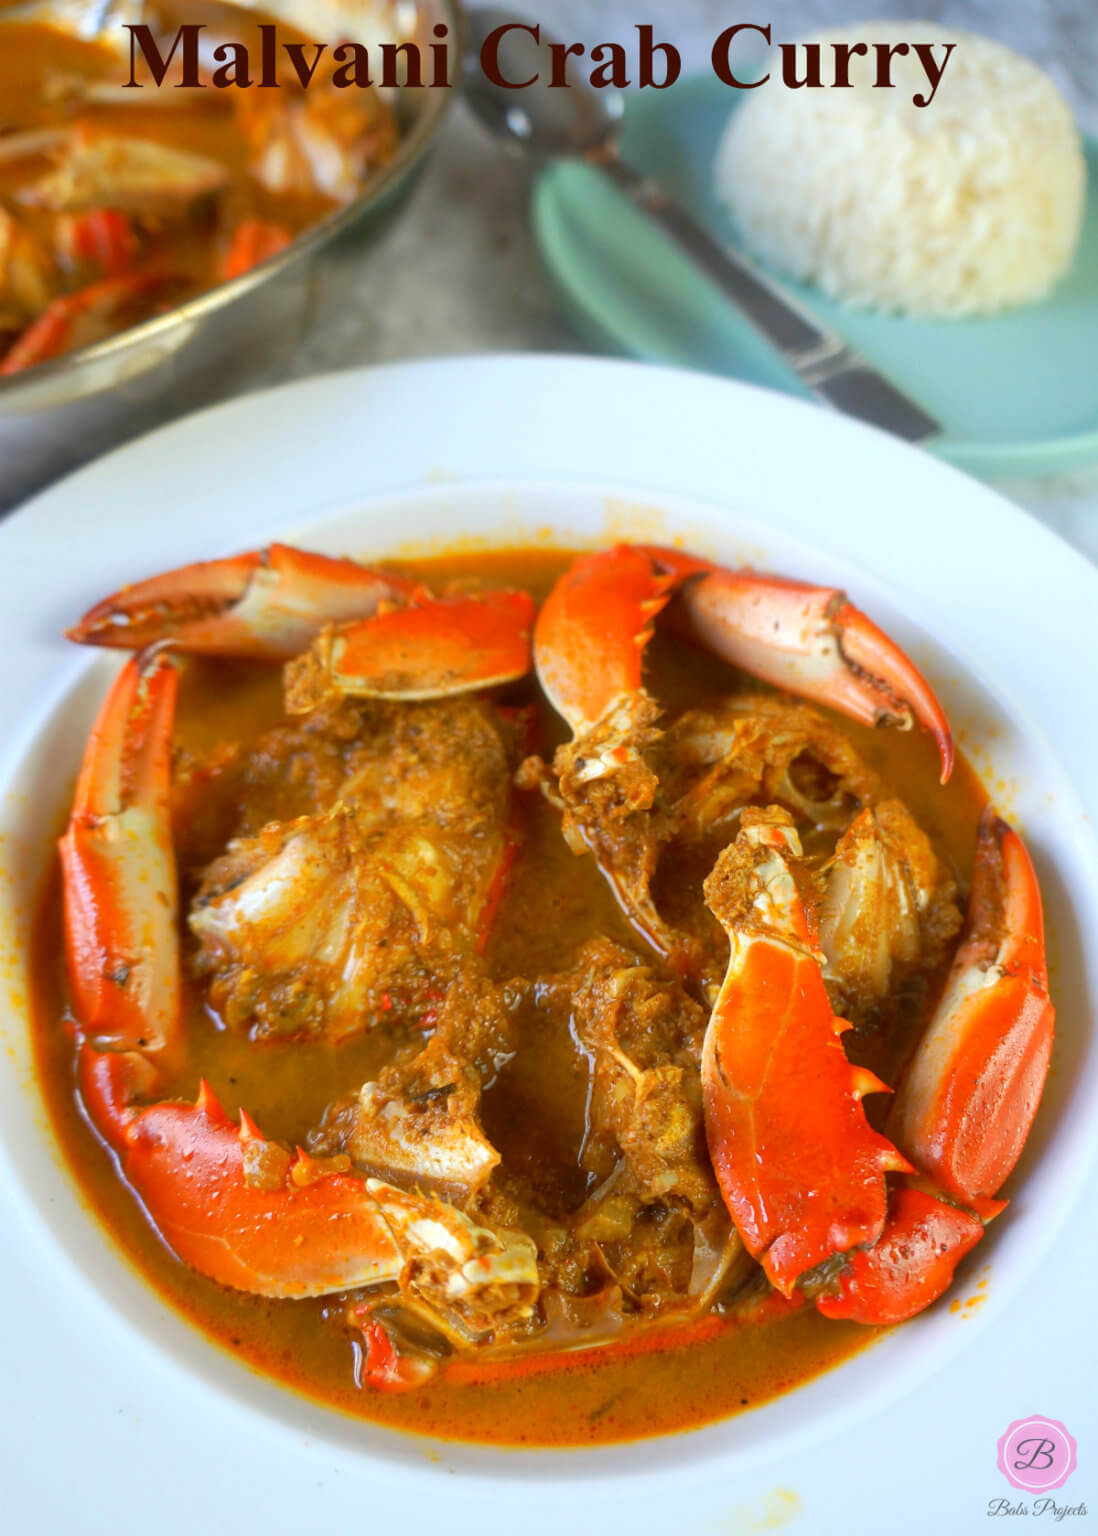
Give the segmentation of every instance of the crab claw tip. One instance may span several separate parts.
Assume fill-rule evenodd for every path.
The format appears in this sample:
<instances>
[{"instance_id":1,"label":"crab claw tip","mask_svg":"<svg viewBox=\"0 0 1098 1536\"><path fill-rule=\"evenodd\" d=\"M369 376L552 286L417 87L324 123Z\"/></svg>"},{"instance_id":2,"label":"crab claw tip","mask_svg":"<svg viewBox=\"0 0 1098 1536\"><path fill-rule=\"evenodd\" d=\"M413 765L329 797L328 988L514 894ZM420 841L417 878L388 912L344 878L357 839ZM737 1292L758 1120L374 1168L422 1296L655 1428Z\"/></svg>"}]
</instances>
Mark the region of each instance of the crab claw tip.
<instances>
[{"instance_id":1,"label":"crab claw tip","mask_svg":"<svg viewBox=\"0 0 1098 1536\"><path fill-rule=\"evenodd\" d=\"M879 721L893 714L909 714L933 735L938 748L941 766L940 782L944 785L952 774L955 754L951 730L941 705L921 672L892 639L840 593L833 619L842 656L855 675Z\"/></svg>"}]
</instances>

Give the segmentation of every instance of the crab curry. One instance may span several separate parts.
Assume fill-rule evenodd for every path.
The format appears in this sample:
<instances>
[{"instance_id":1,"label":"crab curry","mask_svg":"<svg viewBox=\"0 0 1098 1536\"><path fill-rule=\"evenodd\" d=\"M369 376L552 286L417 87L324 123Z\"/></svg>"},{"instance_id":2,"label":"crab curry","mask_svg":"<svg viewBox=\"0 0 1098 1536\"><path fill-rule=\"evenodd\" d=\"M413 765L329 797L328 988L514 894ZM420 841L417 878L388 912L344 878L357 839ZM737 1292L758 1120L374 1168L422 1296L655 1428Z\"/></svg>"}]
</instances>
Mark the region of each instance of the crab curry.
<instances>
[{"instance_id":1,"label":"crab curry","mask_svg":"<svg viewBox=\"0 0 1098 1536\"><path fill-rule=\"evenodd\" d=\"M311 1395L389 1425L457 1438L552 1445L617 1440L688 1427L763 1401L820 1372L935 1301L986 1230L1035 1114L1052 1042L1039 895L1026 850L955 753L942 709L914 665L843 593L634 545L575 557L523 550L382 569L278 546L157 576L106 598L70 632L75 640L130 649L91 735L38 935L38 1054L57 1130L94 1205L150 1281L227 1348Z\"/></svg>"}]
</instances>

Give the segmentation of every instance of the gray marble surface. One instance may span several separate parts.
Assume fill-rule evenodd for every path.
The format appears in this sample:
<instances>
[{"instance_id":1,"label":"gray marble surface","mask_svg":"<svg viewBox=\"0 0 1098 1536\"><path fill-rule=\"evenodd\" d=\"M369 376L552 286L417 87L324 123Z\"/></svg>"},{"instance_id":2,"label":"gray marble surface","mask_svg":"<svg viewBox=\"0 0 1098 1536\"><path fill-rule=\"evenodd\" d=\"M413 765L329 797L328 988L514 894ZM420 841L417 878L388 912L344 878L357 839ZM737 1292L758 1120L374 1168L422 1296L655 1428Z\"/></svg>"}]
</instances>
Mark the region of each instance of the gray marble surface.
<instances>
[{"instance_id":1,"label":"gray marble surface","mask_svg":"<svg viewBox=\"0 0 1098 1536\"><path fill-rule=\"evenodd\" d=\"M528 222L529 171L489 139L459 102L446 123L441 142L404 215L365 254L343 259L343 271L322 271L317 322L294 359L277 377L298 376L359 363L468 352L527 350L578 351L582 347L557 312L541 273ZM672 0L640 6L633 0L519 0L519 6L560 36L589 43L627 37L636 21L649 20L681 49L687 68L704 68L713 38L733 19L770 19L779 38L793 38L813 28L876 17L941 20L1000 38L1046 66L1073 103L1083 128L1098 134L1098 0L776 0L756 9L730 7L726 0ZM1098 561L1098 465L1069 475L1000 482L1000 488Z\"/></svg>"}]
</instances>

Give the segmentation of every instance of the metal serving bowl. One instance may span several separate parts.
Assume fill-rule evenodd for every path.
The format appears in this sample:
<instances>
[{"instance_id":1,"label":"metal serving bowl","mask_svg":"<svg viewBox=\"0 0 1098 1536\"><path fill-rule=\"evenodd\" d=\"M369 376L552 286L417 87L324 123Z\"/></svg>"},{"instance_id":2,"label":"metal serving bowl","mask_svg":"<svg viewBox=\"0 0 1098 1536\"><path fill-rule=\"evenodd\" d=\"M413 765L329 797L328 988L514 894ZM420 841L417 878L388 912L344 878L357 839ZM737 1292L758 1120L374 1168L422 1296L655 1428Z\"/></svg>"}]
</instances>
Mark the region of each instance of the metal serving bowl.
<instances>
[{"instance_id":1,"label":"metal serving bowl","mask_svg":"<svg viewBox=\"0 0 1098 1536\"><path fill-rule=\"evenodd\" d=\"M398 92L395 105L402 134L393 161L368 177L358 197L296 238L289 247L250 271L119 334L0 381L0 511L80 463L173 416L240 391L252 379L288 357L306 329L317 257L335 243L363 242L396 214L434 143L455 90L411 89ZM356 0L327 0L320 12L309 0L253 1L255 7L315 38L321 13L327 29L342 15L347 18L346 36L355 37ZM460 0L399 0L402 16L414 15L417 34L425 36L438 21L448 25L453 74L457 71L464 34Z\"/></svg>"}]
</instances>

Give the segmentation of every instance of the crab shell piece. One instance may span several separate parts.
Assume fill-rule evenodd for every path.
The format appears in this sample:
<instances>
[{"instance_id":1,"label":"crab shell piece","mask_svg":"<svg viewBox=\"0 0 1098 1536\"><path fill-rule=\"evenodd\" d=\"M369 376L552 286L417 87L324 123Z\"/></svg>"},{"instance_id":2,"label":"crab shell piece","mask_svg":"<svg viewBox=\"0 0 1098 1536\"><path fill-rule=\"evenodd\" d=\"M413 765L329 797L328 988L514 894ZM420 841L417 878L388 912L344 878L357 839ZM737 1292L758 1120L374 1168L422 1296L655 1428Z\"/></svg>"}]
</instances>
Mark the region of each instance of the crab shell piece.
<instances>
[{"instance_id":1,"label":"crab shell piece","mask_svg":"<svg viewBox=\"0 0 1098 1536\"><path fill-rule=\"evenodd\" d=\"M746 570L731 571L670 548L622 545L577 559L556 585L541 609L535 633L535 660L540 681L551 701L576 733L593 724L623 696L640 687L642 653L652 633L653 621L677 590L688 631L719 657L784 690L828 705L864 724L910 727L916 719L932 732L939 748L943 783L953 770L953 744L945 714L923 676L898 647L839 591Z\"/></svg>"}]
</instances>

